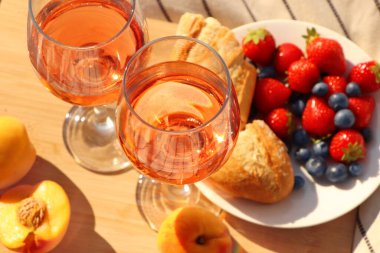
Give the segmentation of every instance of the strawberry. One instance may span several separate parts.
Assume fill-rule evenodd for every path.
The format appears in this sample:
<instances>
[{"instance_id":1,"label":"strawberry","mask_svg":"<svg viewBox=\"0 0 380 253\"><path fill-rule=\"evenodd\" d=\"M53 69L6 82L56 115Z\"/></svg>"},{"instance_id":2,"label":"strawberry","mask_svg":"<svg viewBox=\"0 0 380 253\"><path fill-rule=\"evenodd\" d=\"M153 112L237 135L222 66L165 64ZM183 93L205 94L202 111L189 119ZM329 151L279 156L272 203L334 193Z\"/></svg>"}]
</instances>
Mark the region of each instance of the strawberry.
<instances>
[{"instance_id":1,"label":"strawberry","mask_svg":"<svg viewBox=\"0 0 380 253\"><path fill-rule=\"evenodd\" d=\"M255 90L254 100L254 104L257 110L262 113L267 113L276 108L283 106L288 100L291 94L291 90L278 80L270 78L263 78L258 81Z\"/></svg>"},{"instance_id":2,"label":"strawberry","mask_svg":"<svg viewBox=\"0 0 380 253\"><path fill-rule=\"evenodd\" d=\"M294 131L296 127L296 123L294 115L288 110L284 108L277 108L273 110L265 117L265 119L264 120L276 135L280 138L285 138L291 135Z\"/></svg>"},{"instance_id":3,"label":"strawberry","mask_svg":"<svg viewBox=\"0 0 380 253\"><path fill-rule=\"evenodd\" d=\"M291 43L283 43L278 46L275 52L274 61L274 66L277 72L283 74L287 71L290 65L295 61L300 59L304 56L303 53L300 48L295 45Z\"/></svg>"},{"instance_id":4,"label":"strawberry","mask_svg":"<svg viewBox=\"0 0 380 253\"><path fill-rule=\"evenodd\" d=\"M380 87L380 64L374 61L370 61L368 62L360 63L356 65L352 68L350 73L349 76L349 80L353 82L356 82L360 87L362 92L366 93L373 92L379 89Z\"/></svg>"},{"instance_id":5,"label":"strawberry","mask_svg":"<svg viewBox=\"0 0 380 253\"><path fill-rule=\"evenodd\" d=\"M335 129L334 120L335 113L333 109L331 109L327 103L323 98L313 96L309 98L306 104L304 111L302 115L302 124L307 133L311 135L322 137L333 133Z\"/></svg>"},{"instance_id":6,"label":"strawberry","mask_svg":"<svg viewBox=\"0 0 380 253\"><path fill-rule=\"evenodd\" d=\"M314 84L320 79L320 74L318 69L316 65L312 62L306 59L301 59L296 61L291 64L288 70L288 82L291 89L300 93L310 93Z\"/></svg>"},{"instance_id":7,"label":"strawberry","mask_svg":"<svg viewBox=\"0 0 380 253\"><path fill-rule=\"evenodd\" d=\"M338 93L345 93L345 89L347 85L347 83L344 77L338 76L328 75L330 76L326 76L323 78L323 82L325 82L328 86L328 92L325 97L328 98L331 94Z\"/></svg>"},{"instance_id":8,"label":"strawberry","mask_svg":"<svg viewBox=\"0 0 380 253\"><path fill-rule=\"evenodd\" d=\"M371 96L363 96L361 97L352 97L348 98L349 102L348 108L352 111L355 116L355 122L353 127L356 128L364 128L368 126L372 118L373 113L375 108L375 99Z\"/></svg>"},{"instance_id":9,"label":"strawberry","mask_svg":"<svg viewBox=\"0 0 380 253\"><path fill-rule=\"evenodd\" d=\"M310 28L312 29L307 29L307 35L303 36L306 40L306 48L307 58L311 61L315 63L318 67L321 73L324 73L332 75L344 75L346 68L346 63L344 54L343 49L339 43L335 40L322 37L318 34L315 28Z\"/></svg>"},{"instance_id":10,"label":"strawberry","mask_svg":"<svg viewBox=\"0 0 380 253\"><path fill-rule=\"evenodd\" d=\"M365 143L362 135L358 131L351 129L346 129L338 132L333 136L330 144L329 151L331 157L335 160L341 162L350 163L357 160L365 158L366 152Z\"/></svg>"},{"instance_id":11,"label":"strawberry","mask_svg":"<svg viewBox=\"0 0 380 253\"><path fill-rule=\"evenodd\" d=\"M275 41L273 36L270 32L263 28L253 30L249 30L245 37L243 39L243 47L244 55L250 59L251 61L260 65L269 65L273 57L275 50Z\"/></svg>"}]
</instances>

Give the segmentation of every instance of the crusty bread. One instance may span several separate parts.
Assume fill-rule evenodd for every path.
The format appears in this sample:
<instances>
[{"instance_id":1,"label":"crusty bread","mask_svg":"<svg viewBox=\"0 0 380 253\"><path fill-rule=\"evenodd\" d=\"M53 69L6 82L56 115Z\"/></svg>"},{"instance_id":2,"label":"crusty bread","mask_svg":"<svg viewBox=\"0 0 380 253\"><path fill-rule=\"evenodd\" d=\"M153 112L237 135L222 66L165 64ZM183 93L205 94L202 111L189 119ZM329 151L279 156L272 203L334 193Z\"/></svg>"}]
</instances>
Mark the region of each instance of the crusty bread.
<instances>
[{"instance_id":1,"label":"crusty bread","mask_svg":"<svg viewBox=\"0 0 380 253\"><path fill-rule=\"evenodd\" d=\"M245 61L243 51L241 46L230 29L220 24L220 22L214 18L210 17L205 18L200 14L186 13L181 16L178 24L177 35L181 35L196 38L207 43L215 49L221 56L229 69L232 81L236 91L240 108L241 128L243 130L248 119L252 101L256 80L256 68ZM174 50L177 60L188 60L192 62L196 62L204 66L210 66L214 63L202 51L202 47L195 45L189 41L188 43L177 44Z\"/></svg>"},{"instance_id":2,"label":"crusty bread","mask_svg":"<svg viewBox=\"0 0 380 253\"><path fill-rule=\"evenodd\" d=\"M233 197L239 197L248 199L263 203L275 203L285 198L292 192L294 181L294 176L290 158L287 152L287 148L283 142L274 134L264 121L260 120L255 120L251 123L247 124L245 130L241 131L235 148L230 158L222 168L209 177L208 181L215 187Z\"/></svg>"}]
</instances>

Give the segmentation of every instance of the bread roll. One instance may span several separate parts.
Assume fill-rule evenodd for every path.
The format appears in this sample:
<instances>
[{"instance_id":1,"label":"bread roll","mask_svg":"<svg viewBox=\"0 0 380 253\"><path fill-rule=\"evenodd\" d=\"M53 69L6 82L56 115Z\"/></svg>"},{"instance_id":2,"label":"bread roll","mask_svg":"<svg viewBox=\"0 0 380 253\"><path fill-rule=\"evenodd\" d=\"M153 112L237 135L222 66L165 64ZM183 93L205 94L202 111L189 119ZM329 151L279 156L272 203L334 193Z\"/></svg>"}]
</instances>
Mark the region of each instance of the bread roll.
<instances>
[{"instance_id":1,"label":"bread roll","mask_svg":"<svg viewBox=\"0 0 380 253\"><path fill-rule=\"evenodd\" d=\"M264 121L260 120L254 120L253 122L246 125L246 129L241 131L235 148L231 156L224 166L214 174L210 176L208 181L211 185L233 197L239 197L248 199L263 203L274 203L284 199L292 192L294 181L294 176L290 158L287 152L287 148L283 142L274 134Z\"/></svg>"},{"instance_id":2,"label":"bread roll","mask_svg":"<svg viewBox=\"0 0 380 253\"><path fill-rule=\"evenodd\" d=\"M256 80L256 68L244 60L243 50L241 46L230 29L220 24L220 22L214 18L210 17L205 18L199 14L185 13L180 18L176 34L196 38L208 44L216 50L221 56L225 62L229 70L233 84L235 88L240 108L241 128L243 130L248 119L252 102ZM210 61L209 57L202 52L202 47L194 45L194 43L189 42L184 44L177 44L174 50L177 60L188 60L192 62L196 62L204 66L210 66L214 63Z\"/></svg>"}]
</instances>

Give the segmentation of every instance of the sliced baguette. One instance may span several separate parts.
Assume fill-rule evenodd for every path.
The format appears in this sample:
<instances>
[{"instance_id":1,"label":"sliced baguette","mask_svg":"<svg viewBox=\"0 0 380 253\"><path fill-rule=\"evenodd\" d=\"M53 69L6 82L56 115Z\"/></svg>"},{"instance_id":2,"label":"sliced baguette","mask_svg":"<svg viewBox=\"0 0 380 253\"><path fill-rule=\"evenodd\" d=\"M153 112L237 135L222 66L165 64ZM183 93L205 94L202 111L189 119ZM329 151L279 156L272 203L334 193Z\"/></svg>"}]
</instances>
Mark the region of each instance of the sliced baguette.
<instances>
[{"instance_id":1,"label":"sliced baguette","mask_svg":"<svg viewBox=\"0 0 380 253\"><path fill-rule=\"evenodd\" d=\"M220 24L220 22L214 18L210 17L205 18L198 14L186 13L180 18L177 30L177 35L183 35L195 38L205 42L214 48L221 56L229 69L232 81L236 91L240 108L241 128L243 130L248 119L255 88L256 80L256 68L245 61L242 48L231 30ZM178 60L188 60L192 62L196 62L204 66L212 66L213 62L202 52L203 48L192 43L178 44L174 50Z\"/></svg>"}]
</instances>

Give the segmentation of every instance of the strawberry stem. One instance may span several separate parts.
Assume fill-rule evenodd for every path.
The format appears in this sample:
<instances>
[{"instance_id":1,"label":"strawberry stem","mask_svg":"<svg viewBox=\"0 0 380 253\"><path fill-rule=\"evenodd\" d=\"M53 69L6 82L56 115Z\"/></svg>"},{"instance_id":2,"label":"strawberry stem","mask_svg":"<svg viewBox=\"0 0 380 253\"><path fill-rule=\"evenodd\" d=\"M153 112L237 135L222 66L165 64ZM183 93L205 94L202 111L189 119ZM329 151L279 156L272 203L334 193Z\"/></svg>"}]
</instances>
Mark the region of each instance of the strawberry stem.
<instances>
[{"instance_id":1,"label":"strawberry stem","mask_svg":"<svg viewBox=\"0 0 380 253\"><path fill-rule=\"evenodd\" d=\"M331 133L329 134L328 134L319 138L311 138L312 143L314 144L319 142L322 141L328 140L332 135Z\"/></svg>"},{"instance_id":2,"label":"strawberry stem","mask_svg":"<svg viewBox=\"0 0 380 253\"><path fill-rule=\"evenodd\" d=\"M343 155L341 160L348 163L355 161L361 158L364 158L363 150L361 146L362 145L357 142L353 143L349 143L347 147L342 149L344 155Z\"/></svg>"},{"instance_id":3,"label":"strawberry stem","mask_svg":"<svg viewBox=\"0 0 380 253\"><path fill-rule=\"evenodd\" d=\"M296 122L294 120L292 113L288 112L286 113L287 119L287 124L286 124L288 131L288 135L291 135L294 131L296 128Z\"/></svg>"},{"instance_id":4,"label":"strawberry stem","mask_svg":"<svg viewBox=\"0 0 380 253\"><path fill-rule=\"evenodd\" d=\"M312 28L307 28L307 34L302 36L306 41L306 43L307 45L311 43L314 39L319 37L320 35L313 26Z\"/></svg>"}]
</instances>

